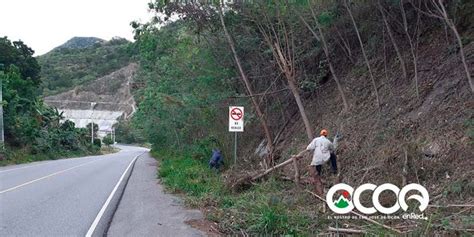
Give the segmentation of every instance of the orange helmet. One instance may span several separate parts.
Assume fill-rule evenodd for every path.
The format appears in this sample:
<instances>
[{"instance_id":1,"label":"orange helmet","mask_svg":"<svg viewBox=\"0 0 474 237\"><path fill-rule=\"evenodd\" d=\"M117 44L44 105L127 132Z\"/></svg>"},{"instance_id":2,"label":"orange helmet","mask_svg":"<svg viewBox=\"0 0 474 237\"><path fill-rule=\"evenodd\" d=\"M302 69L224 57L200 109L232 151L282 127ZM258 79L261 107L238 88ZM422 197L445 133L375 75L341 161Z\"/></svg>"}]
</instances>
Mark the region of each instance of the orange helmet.
<instances>
[{"instance_id":1,"label":"orange helmet","mask_svg":"<svg viewBox=\"0 0 474 237\"><path fill-rule=\"evenodd\" d=\"M328 135L328 131L326 129L322 129L320 132L320 135L323 136L327 136Z\"/></svg>"}]
</instances>

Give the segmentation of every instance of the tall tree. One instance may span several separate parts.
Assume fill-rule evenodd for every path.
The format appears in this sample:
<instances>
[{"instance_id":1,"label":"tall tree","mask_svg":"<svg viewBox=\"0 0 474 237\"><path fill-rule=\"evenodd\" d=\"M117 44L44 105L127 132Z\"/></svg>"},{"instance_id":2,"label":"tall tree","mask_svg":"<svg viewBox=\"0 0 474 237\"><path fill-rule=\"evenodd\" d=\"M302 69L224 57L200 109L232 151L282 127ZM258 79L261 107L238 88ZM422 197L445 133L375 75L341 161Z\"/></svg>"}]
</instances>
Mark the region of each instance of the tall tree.
<instances>
[{"instance_id":1,"label":"tall tree","mask_svg":"<svg viewBox=\"0 0 474 237\"><path fill-rule=\"evenodd\" d=\"M273 142L272 135L265 117L261 110L259 105L255 97L253 96L254 94L253 90L246 74L241 64L241 61L238 55L233 41L231 36L228 31L224 20L222 8L224 2L222 1L218 7L219 18L228 44L231 49L234 60L240 75L241 80L243 81L257 115L258 116L265 135L266 136L267 144L266 146L269 153L266 163L273 163Z\"/></svg>"},{"instance_id":2,"label":"tall tree","mask_svg":"<svg viewBox=\"0 0 474 237\"><path fill-rule=\"evenodd\" d=\"M278 1L275 8L276 23L273 23L266 12L266 8L264 6L261 13L265 16L263 22L259 24L259 30L263 36L267 45L271 50L280 71L284 74L290 89L292 93L304 124L307 137L310 142L313 138L313 131L305 110L299 91L297 84L297 71L295 55L294 35L291 29L288 29L287 23L282 18L279 9L280 6Z\"/></svg>"},{"instance_id":3,"label":"tall tree","mask_svg":"<svg viewBox=\"0 0 474 237\"><path fill-rule=\"evenodd\" d=\"M344 4L349 15L353 26L356 33L361 48L365 63L368 69L371 80L373 86L376 99L376 103L379 108L381 106L380 102L377 85L376 84L372 71L366 52L365 48L358 29L356 22L353 16L352 12L348 3L347 0L343 0Z\"/></svg>"},{"instance_id":4,"label":"tall tree","mask_svg":"<svg viewBox=\"0 0 474 237\"><path fill-rule=\"evenodd\" d=\"M349 107L344 91L333 65L330 54L329 53L329 48L322 30L322 28L312 8L312 6L308 6L310 7L311 14L313 17L317 28L319 33L319 37L318 35L301 15L299 15L300 20L301 20L310 31L316 40L320 41L322 44L325 55L328 62L329 68L332 75L335 81L343 102L344 110L347 111Z\"/></svg>"},{"instance_id":5,"label":"tall tree","mask_svg":"<svg viewBox=\"0 0 474 237\"><path fill-rule=\"evenodd\" d=\"M31 80L37 86L40 82L40 75L39 75L41 68L35 58L33 57L34 51L26 45L21 41L15 41L11 42L7 37L2 37L4 38L0 38L0 70L7 70L11 65L15 65L19 69L21 76L24 80Z\"/></svg>"},{"instance_id":6,"label":"tall tree","mask_svg":"<svg viewBox=\"0 0 474 237\"><path fill-rule=\"evenodd\" d=\"M386 11L380 1L381 0L378 0L377 5L382 17L382 19L386 28L391 42L393 46L397 56L400 62L400 66L402 70L403 76L405 79L407 76L407 72L406 68L405 63L398 45L396 41L391 27L387 19L386 12Z\"/></svg>"},{"instance_id":7,"label":"tall tree","mask_svg":"<svg viewBox=\"0 0 474 237\"><path fill-rule=\"evenodd\" d=\"M465 56L463 44L459 33L456 26L453 21L450 17L444 5L444 0L430 0L428 1L424 1L425 5L426 11L423 11L420 7L416 6L411 2L413 7L419 11L423 14L439 19L446 23L446 24L453 32L456 38L459 48L459 52L465 71L467 80L471 90L474 94L474 83L472 80L468 65Z\"/></svg>"},{"instance_id":8,"label":"tall tree","mask_svg":"<svg viewBox=\"0 0 474 237\"><path fill-rule=\"evenodd\" d=\"M403 22L403 26L404 32L408 40L410 47L410 52L412 57L412 61L414 68L414 76L415 90L417 98L419 98L418 77L418 70L417 65L418 67L417 58L416 47L414 41L414 40L418 40L417 33L418 30L415 31L414 37L411 36L409 32L407 19L405 10L404 5L404 1L400 0L400 6ZM418 18L419 20L419 15ZM417 24L419 23L418 21Z\"/></svg>"}]
</instances>

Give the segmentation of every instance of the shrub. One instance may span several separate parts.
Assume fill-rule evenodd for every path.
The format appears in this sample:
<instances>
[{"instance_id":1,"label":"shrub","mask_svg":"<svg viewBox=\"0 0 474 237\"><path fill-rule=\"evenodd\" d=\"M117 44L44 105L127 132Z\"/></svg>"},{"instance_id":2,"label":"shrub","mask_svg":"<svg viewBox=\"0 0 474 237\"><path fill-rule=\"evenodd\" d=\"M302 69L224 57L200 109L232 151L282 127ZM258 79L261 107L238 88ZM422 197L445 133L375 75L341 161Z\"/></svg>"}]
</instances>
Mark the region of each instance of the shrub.
<instances>
[{"instance_id":1,"label":"shrub","mask_svg":"<svg viewBox=\"0 0 474 237\"><path fill-rule=\"evenodd\" d=\"M107 146L109 146L113 144L113 141L111 137L109 136L107 136L103 138L102 142Z\"/></svg>"},{"instance_id":2,"label":"shrub","mask_svg":"<svg viewBox=\"0 0 474 237\"><path fill-rule=\"evenodd\" d=\"M99 148L101 148L102 144L101 140L98 138L94 138L93 144L95 144L93 145Z\"/></svg>"}]
</instances>

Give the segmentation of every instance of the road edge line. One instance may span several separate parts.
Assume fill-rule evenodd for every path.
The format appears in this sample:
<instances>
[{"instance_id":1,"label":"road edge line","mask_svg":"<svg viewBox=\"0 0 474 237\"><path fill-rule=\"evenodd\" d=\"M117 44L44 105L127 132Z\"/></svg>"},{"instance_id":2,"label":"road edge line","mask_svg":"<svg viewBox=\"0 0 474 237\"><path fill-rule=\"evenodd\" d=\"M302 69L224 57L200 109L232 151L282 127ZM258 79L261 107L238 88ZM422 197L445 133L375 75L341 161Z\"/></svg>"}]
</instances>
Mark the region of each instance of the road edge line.
<instances>
[{"instance_id":1,"label":"road edge line","mask_svg":"<svg viewBox=\"0 0 474 237\"><path fill-rule=\"evenodd\" d=\"M85 236L87 237L91 237L96 229L101 219L105 212L105 211L110 203L118 188L122 182L125 176L130 168L141 155L145 154L145 152L135 156L135 157L129 164L125 170L122 174L119 180L116 184L114 188L103 205L87 232Z\"/></svg>"},{"instance_id":2,"label":"road edge line","mask_svg":"<svg viewBox=\"0 0 474 237\"><path fill-rule=\"evenodd\" d=\"M0 174L12 171L28 168L33 167L44 165L45 165L52 162L53 161L55 160L51 160L49 161L42 162L35 164L31 164L29 165L27 164L24 166L10 169L0 170Z\"/></svg>"},{"instance_id":3,"label":"road edge line","mask_svg":"<svg viewBox=\"0 0 474 237\"><path fill-rule=\"evenodd\" d=\"M107 236L109 230L114 218L116 212L119 207L130 179L133 174L134 168L137 162L138 158L148 152L145 152L141 154L133 164L128 175L127 176L126 180L123 181L124 183L120 193L118 197L117 198L117 202L116 200L115 205L111 211L110 218L106 224L103 232L103 236Z\"/></svg>"},{"instance_id":4,"label":"road edge line","mask_svg":"<svg viewBox=\"0 0 474 237\"><path fill-rule=\"evenodd\" d=\"M65 172L83 166L100 160L93 160L85 163L83 163L79 165L71 167L67 169L61 170L45 176L32 180L29 181L19 185L3 190L0 190L0 194L6 193L28 185L54 176Z\"/></svg>"},{"instance_id":5,"label":"road edge line","mask_svg":"<svg viewBox=\"0 0 474 237\"><path fill-rule=\"evenodd\" d=\"M89 159L102 158L103 156L107 156L113 154L119 153L121 151L118 151L118 152L106 154L99 154L93 155L91 154L86 156L78 157L61 157L57 159L44 160L40 161L36 161L20 164L7 165L2 167L3 168L7 168L8 166L23 165L25 165L24 166L16 168L0 170L0 174L4 173L21 169L39 166L48 164L54 162L59 162L72 160L77 159ZM117 148L121 150L120 148L116 147Z\"/></svg>"}]
</instances>

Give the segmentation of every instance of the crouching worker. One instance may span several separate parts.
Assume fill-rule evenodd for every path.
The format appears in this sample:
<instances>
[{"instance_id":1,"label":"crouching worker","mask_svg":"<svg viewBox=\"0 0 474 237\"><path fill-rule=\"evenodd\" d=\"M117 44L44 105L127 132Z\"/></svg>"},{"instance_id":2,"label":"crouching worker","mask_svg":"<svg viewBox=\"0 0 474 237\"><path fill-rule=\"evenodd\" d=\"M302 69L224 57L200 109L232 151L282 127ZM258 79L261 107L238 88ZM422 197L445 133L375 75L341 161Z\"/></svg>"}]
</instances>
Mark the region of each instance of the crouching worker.
<instances>
[{"instance_id":1,"label":"crouching worker","mask_svg":"<svg viewBox=\"0 0 474 237\"><path fill-rule=\"evenodd\" d=\"M212 155L210 161L209 160L209 165L210 169L214 169L219 170L220 166L224 164L222 155L220 150L218 149L213 149L212 151Z\"/></svg>"}]
</instances>

